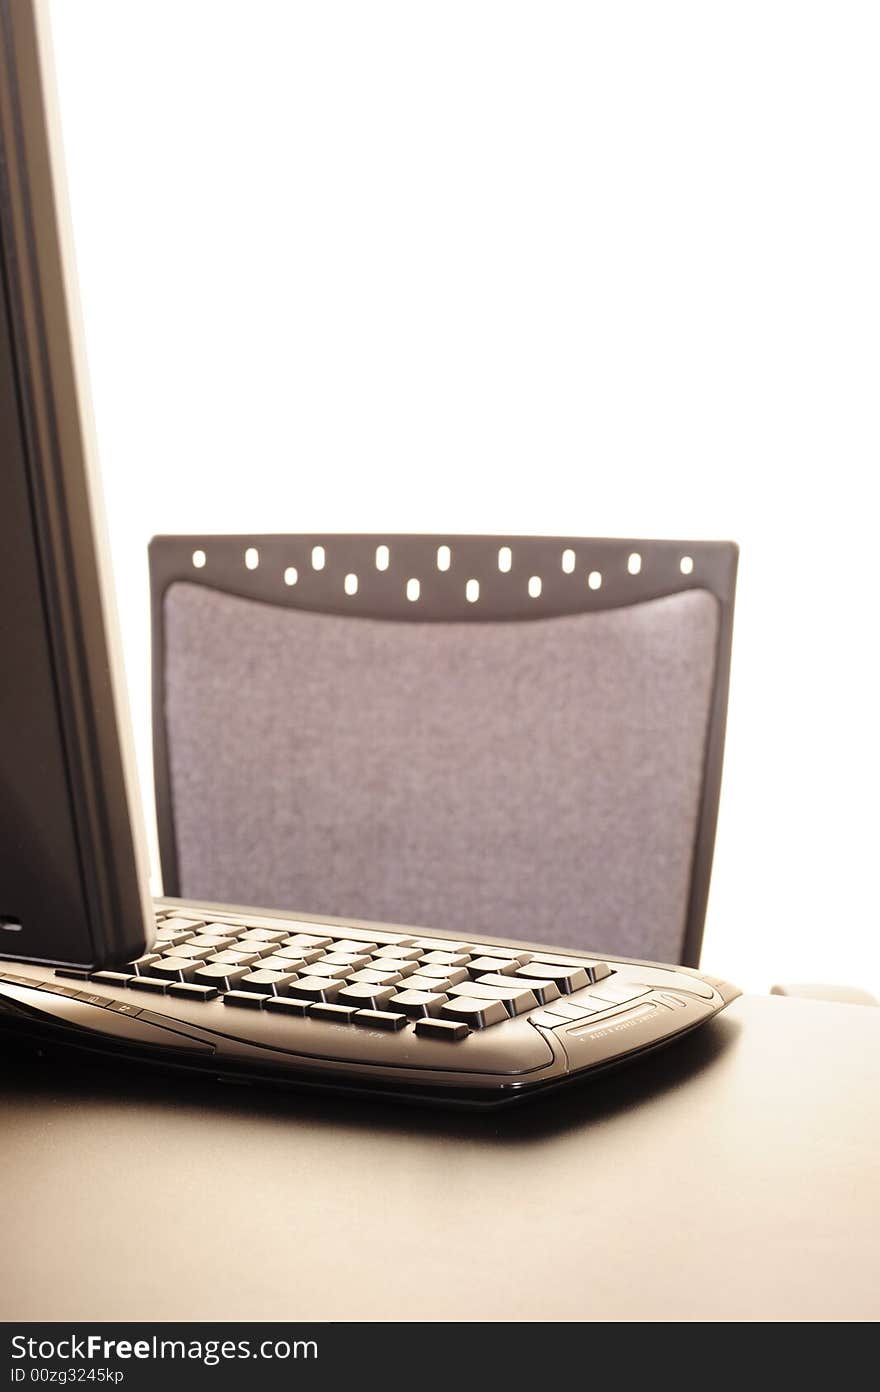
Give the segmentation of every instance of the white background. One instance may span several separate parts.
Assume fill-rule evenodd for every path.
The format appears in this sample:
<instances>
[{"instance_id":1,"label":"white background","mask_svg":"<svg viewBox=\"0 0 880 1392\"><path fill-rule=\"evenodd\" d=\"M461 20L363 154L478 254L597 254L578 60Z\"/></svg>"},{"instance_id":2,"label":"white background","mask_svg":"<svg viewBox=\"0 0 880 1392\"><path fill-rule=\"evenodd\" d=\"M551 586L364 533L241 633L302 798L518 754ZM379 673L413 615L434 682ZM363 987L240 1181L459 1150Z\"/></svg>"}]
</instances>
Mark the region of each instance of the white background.
<instances>
[{"instance_id":1,"label":"white background","mask_svg":"<svg viewBox=\"0 0 880 1392\"><path fill-rule=\"evenodd\" d=\"M144 787L150 789L146 544L153 531L340 530L489 531L736 538L742 549L726 766L704 964L760 991L776 979L842 981L879 988L877 861L878 712L876 504L880 306L878 8L870 3L533 3L250 0L53 0L52 17L87 341Z\"/></svg>"}]
</instances>

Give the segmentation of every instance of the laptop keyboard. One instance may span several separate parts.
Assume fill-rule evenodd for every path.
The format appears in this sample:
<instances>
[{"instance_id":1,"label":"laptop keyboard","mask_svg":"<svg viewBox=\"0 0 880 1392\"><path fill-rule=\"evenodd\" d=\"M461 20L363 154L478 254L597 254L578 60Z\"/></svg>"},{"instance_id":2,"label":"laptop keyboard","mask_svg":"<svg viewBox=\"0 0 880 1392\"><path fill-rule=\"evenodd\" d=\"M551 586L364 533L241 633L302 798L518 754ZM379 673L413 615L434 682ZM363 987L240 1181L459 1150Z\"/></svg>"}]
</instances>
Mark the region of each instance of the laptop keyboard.
<instances>
[{"instance_id":1,"label":"laptop keyboard","mask_svg":"<svg viewBox=\"0 0 880 1392\"><path fill-rule=\"evenodd\" d=\"M552 1026L607 1010L641 993L639 988L616 984L612 968L604 961L505 947L419 937L347 927L330 931L323 925L291 922L282 928L277 919L198 919L171 912L158 916L155 950L120 970L88 972L61 968L55 973L152 994L205 1002L219 999L230 1008L259 1010L395 1031L413 1023L417 1035L453 1041L521 1015Z\"/></svg>"}]
</instances>

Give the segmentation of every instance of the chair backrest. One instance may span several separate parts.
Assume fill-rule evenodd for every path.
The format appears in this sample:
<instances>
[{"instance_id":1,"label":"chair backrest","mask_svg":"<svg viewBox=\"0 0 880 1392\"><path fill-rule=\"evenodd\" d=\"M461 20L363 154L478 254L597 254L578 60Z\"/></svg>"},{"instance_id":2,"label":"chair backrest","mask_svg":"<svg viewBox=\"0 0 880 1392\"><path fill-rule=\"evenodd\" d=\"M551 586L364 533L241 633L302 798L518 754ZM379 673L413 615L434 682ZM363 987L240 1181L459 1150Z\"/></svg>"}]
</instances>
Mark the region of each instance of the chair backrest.
<instances>
[{"instance_id":1,"label":"chair backrest","mask_svg":"<svg viewBox=\"0 0 880 1392\"><path fill-rule=\"evenodd\" d=\"M696 965L699 958L717 815L726 710L737 555L734 543L464 536L158 536L151 544L155 779L164 887L170 895L424 926L466 936L492 934Z\"/></svg>"}]
</instances>

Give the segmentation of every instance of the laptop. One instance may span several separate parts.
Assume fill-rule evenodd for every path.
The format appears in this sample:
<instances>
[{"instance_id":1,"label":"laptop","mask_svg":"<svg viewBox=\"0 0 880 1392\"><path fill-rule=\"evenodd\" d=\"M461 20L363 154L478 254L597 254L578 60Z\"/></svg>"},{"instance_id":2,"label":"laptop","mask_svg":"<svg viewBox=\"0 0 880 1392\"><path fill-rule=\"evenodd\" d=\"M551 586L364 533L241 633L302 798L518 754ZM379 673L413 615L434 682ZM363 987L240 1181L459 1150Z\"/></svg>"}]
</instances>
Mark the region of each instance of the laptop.
<instances>
[{"instance_id":1,"label":"laptop","mask_svg":"<svg viewBox=\"0 0 880 1392\"><path fill-rule=\"evenodd\" d=\"M47 17L43 6L0 0L0 240L2 252L0 343L0 537L2 544L0 735L0 1030L35 1043L242 1081L259 1081L469 1107L497 1107L546 1094L674 1041L709 1020L740 994L736 987L693 968L628 960L485 935L462 939L439 930L168 898L150 900L143 821L91 431L52 84Z\"/></svg>"}]
</instances>

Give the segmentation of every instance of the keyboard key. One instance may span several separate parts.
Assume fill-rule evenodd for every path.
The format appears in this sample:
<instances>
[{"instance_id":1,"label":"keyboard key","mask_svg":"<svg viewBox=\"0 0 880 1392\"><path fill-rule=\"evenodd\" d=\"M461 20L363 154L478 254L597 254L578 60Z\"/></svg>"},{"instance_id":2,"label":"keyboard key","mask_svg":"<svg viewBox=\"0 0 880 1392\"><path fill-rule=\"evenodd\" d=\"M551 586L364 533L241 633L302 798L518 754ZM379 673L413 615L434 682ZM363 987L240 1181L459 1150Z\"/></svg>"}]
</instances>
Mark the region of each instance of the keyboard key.
<instances>
[{"instance_id":1,"label":"keyboard key","mask_svg":"<svg viewBox=\"0 0 880 1392\"><path fill-rule=\"evenodd\" d=\"M536 1008L539 1003L534 992L525 986L519 986L514 982L507 988L491 985L486 985L478 981L459 985L451 988L450 997L457 998L499 1000L505 1005L509 1014L514 1015L522 1014Z\"/></svg>"},{"instance_id":2,"label":"keyboard key","mask_svg":"<svg viewBox=\"0 0 880 1392\"><path fill-rule=\"evenodd\" d=\"M596 961L588 964L584 963L582 964L593 982L600 982L613 974L613 969L609 963L605 961Z\"/></svg>"},{"instance_id":3,"label":"keyboard key","mask_svg":"<svg viewBox=\"0 0 880 1392\"><path fill-rule=\"evenodd\" d=\"M284 939L284 947L307 951L313 949L325 948L331 946L332 938L303 934L294 934Z\"/></svg>"},{"instance_id":4,"label":"keyboard key","mask_svg":"<svg viewBox=\"0 0 880 1392\"><path fill-rule=\"evenodd\" d=\"M377 985L392 985L401 981L405 978L399 971L389 970L385 971L368 969L356 970L350 974L351 981Z\"/></svg>"},{"instance_id":5,"label":"keyboard key","mask_svg":"<svg viewBox=\"0 0 880 1392\"><path fill-rule=\"evenodd\" d=\"M152 963L159 960L160 953L148 953L129 964L130 968L137 974L149 974L149 969Z\"/></svg>"},{"instance_id":6,"label":"keyboard key","mask_svg":"<svg viewBox=\"0 0 880 1392\"><path fill-rule=\"evenodd\" d=\"M175 915L163 919L160 926L157 930L157 934L163 933L167 931L176 932L184 932L191 934L204 928L206 924L204 920Z\"/></svg>"},{"instance_id":7,"label":"keyboard key","mask_svg":"<svg viewBox=\"0 0 880 1392\"><path fill-rule=\"evenodd\" d=\"M510 974L523 964L518 957L508 958L485 956L481 956L470 961L468 965L468 970L472 977L476 977L486 972L493 973Z\"/></svg>"},{"instance_id":8,"label":"keyboard key","mask_svg":"<svg viewBox=\"0 0 880 1392\"><path fill-rule=\"evenodd\" d=\"M310 1010L310 1001L300 1000L287 996L271 996L264 1002L264 1009L271 1012L295 1016L304 1016Z\"/></svg>"},{"instance_id":9,"label":"keyboard key","mask_svg":"<svg viewBox=\"0 0 880 1392\"><path fill-rule=\"evenodd\" d=\"M211 953L207 950L210 962L218 964L226 963L233 966L248 967L263 960L261 954L252 952L244 952L233 949L226 949L216 953Z\"/></svg>"},{"instance_id":10,"label":"keyboard key","mask_svg":"<svg viewBox=\"0 0 880 1392\"><path fill-rule=\"evenodd\" d=\"M373 952L373 960L382 961L389 959L397 959L403 961L418 961L422 955L418 948L397 944L393 944L379 948Z\"/></svg>"},{"instance_id":11,"label":"keyboard key","mask_svg":"<svg viewBox=\"0 0 880 1392\"><path fill-rule=\"evenodd\" d=\"M514 975L523 978L533 978L555 982L561 991L568 993L581 989L590 984L589 978L583 967L556 966L543 962L534 962L516 969Z\"/></svg>"},{"instance_id":12,"label":"keyboard key","mask_svg":"<svg viewBox=\"0 0 880 1392\"><path fill-rule=\"evenodd\" d=\"M345 965L339 965L322 960L312 964L307 968L310 975L344 980L349 975L349 968Z\"/></svg>"},{"instance_id":13,"label":"keyboard key","mask_svg":"<svg viewBox=\"0 0 880 1392\"><path fill-rule=\"evenodd\" d=\"M248 967L234 966L227 963L209 963L198 966L193 975L193 980L200 984L217 987L221 991L234 989L243 977L248 974Z\"/></svg>"},{"instance_id":14,"label":"keyboard key","mask_svg":"<svg viewBox=\"0 0 880 1392\"><path fill-rule=\"evenodd\" d=\"M186 958L196 963L201 960L206 960L212 958L216 955L215 950L210 947L198 946L186 942L176 945L173 950L175 955Z\"/></svg>"},{"instance_id":15,"label":"keyboard key","mask_svg":"<svg viewBox=\"0 0 880 1392\"><path fill-rule=\"evenodd\" d=\"M416 974L420 979L432 979L452 985L468 980L468 970L464 967L451 967L435 963L423 963L418 968Z\"/></svg>"},{"instance_id":16,"label":"keyboard key","mask_svg":"<svg viewBox=\"0 0 880 1392\"><path fill-rule=\"evenodd\" d=\"M485 975L480 978L481 985L494 985L504 988L510 988L512 982L521 981L536 997L541 1004L547 1004L559 998L561 990L555 981L527 979L520 978L515 973L513 977L498 973Z\"/></svg>"},{"instance_id":17,"label":"keyboard key","mask_svg":"<svg viewBox=\"0 0 880 1392\"><path fill-rule=\"evenodd\" d=\"M448 978L431 978L418 973L406 979L405 989L427 992L446 993L455 983Z\"/></svg>"},{"instance_id":18,"label":"keyboard key","mask_svg":"<svg viewBox=\"0 0 880 1392\"><path fill-rule=\"evenodd\" d=\"M509 1016L503 1002L461 997L457 997L443 1005L440 1013L442 1018L463 1022L473 1029L483 1028L507 1020Z\"/></svg>"},{"instance_id":19,"label":"keyboard key","mask_svg":"<svg viewBox=\"0 0 880 1392\"><path fill-rule=\"evenodd\" d=\"M421 974L421 963L417 960L412 960L399 958L379 959L373 958L368 970L376 969L378 970L391 969L397 972L403 977L408 977L414 974Z\"/></svg>"},{"instance_id":20,"label":"keyboard key","mask_svg":"<svg viewBox=\"0 0 880 1392\"><path fill-rule=\"evenodd\" d=\"M300 970L308 972L305 962L279 958L276 954L259 960L258 969L268 971L285 973L295 975Z\"/></svg>"},{"instance_id":21,"label":"keyboard key","mask_svg":"<svg viewBox=\"0 0 880 1392\"><path fill-rule=\"evenodd\" d=\"M283 993L284 988L297 979L295 973L282 973L259 969L242 977L238 983L238 990L248 991L265 994L278 994Z\"/></svg>"},{"instance_id":22,"label":"keyboard key","mask_svg":"<svg viewBox=\"0 0 880 1392\"><path fill-rule=\"evenodd\" d=\"M171 945L175 946L188 941L192 935L192 931L177 931L160 927L156 933L156 944L165 947Z\"/></svg>"},{"instance_id":23,"label":"keyboard key","mask_svg":"<svg viewBox=\"0 0 880 1392\"><path fill-rule=\"evenodd\" d=\"M134 976L129 983L129 989L133 989L151 992L158 994L164 994L167 990L169 983L164 979L145 976Z\"/></svg>"},{"instance_id":24,"label":"keyboard key","mask_svg":"<svg viewBox=\"0 0 880 1392\"><path fill-rule=\"evenodd\" d=\"M74 999L86 1002L94 1005L105 1006L108 998L102 995L86 991L76 991L73 997Z\"/></svg>"},{"instance_id":25,"label":"keyboard key","mask_svg":"<svg viewBox=\"0 0 880 1392\"><path fill-rule=\"evenodd\" d=\"M190 983L170 983L168 989L168 995L196 1001L208 1001L217 997L219 993L217 988Z\"/></svg>"},{"instance_id":26,"label":"keyboard key","mask_svg":"<svg viewBox=\"0 0 880 1392\"><path fill-rule=\"evenodd\" d=\"M133 974L109 970L105 970L91 973L91 980L100 983L122 987L126 986L132 979Z\"/></svg>"},{"instance_id":27,"label":"keyboard key","mask_svg":"<svg viewBox=\"0 0 880 1392\"><path fill-rule=\"evenodd\" d=\"M452 1041L459 1040L467 1037L470 1032L468 1024L459 1021L424 1018L417 1021L415 1027L415 1032L419 1035L427 1037Z\"/></svg>"},{"instance_id":28,"label":"keyboard key","mask_svg":"<svg viewBox=\"0 0 880 1392\"><path fill-rule=\"evenodd\" d=\"M274 947L272 955L275 957L293 961L300 961L305 964L313 963L323 957L320 949L303 946L298 947L289 945Z\"/></svg>"},{"instance_id":29,"label":"keyboard key","mask_svg":"<svg viewBox=\"0 0 880 1392\"><path fill-rule=\"evenodd\" d=\"M344 965L349 972L367 967L373 959L367 954L358 954L335 951L326 954L322 960L324 964Z\"/></svg>"},{"instance_id":30,"label":"keyboard key","mask_svg":"<svg viewBox=\"0 0 880 1392\"><path fill-rule=\"evenodd\" d=\"M396 994L396 986L380 986L363 983L354 983L344 987L340 992L338 998L339 1003L353 1005L360 1009L382 1009Z\"/></svg>"},{"instance_id":31,"label":"keyboard key","mask_svg":"<svg viewBox=\"0 0 880 1392\"><path fill-rule=\"evenodd\" d=\"M551 1028L560 1028L565 1022L565 1018L551 1013L550 1009L543 1009L534 1013L529 1017L531 1022L540 1025Z\"/></svg>"},{"instance_id":32,"label":"keyboard key","mask_svg":"<svg viewBox=\"0 0 880 1392\"><path fill-rule=\"evenodd\" d=\"M226 962L226 952L238 952L239 956L249 956L249 958L262 958L262 956L275 956L278 947L277 942L243 942L236 938L228 948L215 948L209 958L222 958Z\"/></svg>"},{"instance_id":33,"label":"keyboard key","mask_svg":"<svg viewBox=\"0 0 880 1392\"><path fill-rule=\"evenodd\" d=\"M204 947L216 951L221 951L236 944L238 939L231 935L216 936L208 934L198 934L189 940L191 946L198 948Z\"/></svg>"},{"instance_id":34,"label":"keyboard key","mask_svg":"<svg viewBox=\"0 0 880 1392\"><path fill-rule=\"evenodd\" d=\"M173 957L163 957L151 965L150 972L151 976L168 980L183 981L190 979L195 971L197 964L190 959Z\"/></svg>"},{"instance_id":35,"label":"keyboard key","mask_svg":"<svg viewBox=\"0 0 880 1392\"><path fill-rule=\"evenodd\" d=\"M262 1009L265 1002L269 997L265 995L244 991L229 991L222 996L223 1002L226 1006L243 1008Z\"/></svg>"},{"instance_id":36,"label":"keyboard key","mask_svg":"<svg viewBox=\"0 0 880 1392\"><path fill-rule=\"evenodd\" d=\"M237 934L258 929L278 930L285 927L288 932L296 931L299 926L279 919L276 915L269 917L252 914L243 915L225 912L222 919L211 918L211 922Z\"/></svg>"},{"instance_id":37,"label":"keyboard key","mask_svg":"<svg viewBox=\"0 0 880 1392\"><path fill-rule=\"evenodd\" d=\"M285 994L299 999L311 1001L334 1001L343 984L327 977L314 977L310 976L298 978L286 987Z\"/></svg>"},{"instance_id":38,"label":"keyboard key","mask_svg":"<svg viewBox=\"0 0 880 1392\"><path fill-rule=\"evenodd\" d=\"M354 1016L354 1023L361 1026L395 1031L403 1027L407 1022L407 1017L402 1013L378 1010L359 1009Z\"/></svg>"},{"instance_id":39,"label":"keyboard key","mask_svg":"<svg viewBox=\"0 0 880 1392\"><path fill-rule=\"evenodd\" d=\"M272 930L260 928L248 930L239 936L238 940L242 942L246 941L276 943L286 941L288 937L286 930Z\"/></svg>"},{"instance_id":40,"label":"keyboard key","mask_svg":"<svg viewBox=\"0 0 880 1392\"><path fill-rule=\"evenodd\" d=\"M560 987L555 981L543 980L523 979L523 983L533 993L540 1004L547 1005L559 999L561 994ZM487 978L481 978L485 983Z\"/></svg>"},{"instance_id":41,"label":"keyboard key","mask_svg":"<svg viewBox=\"0 0 880 1392\"><path fill-rule=\"evenodd\" d=\"M333 953L346 953L357 955L368 956L379 948L376 942L363 942L347 939L333 940L332 946L328 950Z\"/></svg>"},{"instance_id":42,"label":"keyboard key","mask_svg":"<svg viewBox=\"0 0 880 1392\"><path fill-rule=\"evenodd\" d=\"M434 963L454 967L467 965L470 960L470 953L452 953L444 951L433 950L424 954L422 959L425 964L430 964Z\"/></svg>"},{"instance_id":43,"label":"keyboard key","mask_svg":"<svg viewBox=\"0 0 880 1392\"><path fill-rule=\"evenodd\" d=\"M597 982L611 975L612 970L609 964L604 961L584 959L579 960L551 954L535 953L531 957L532 964L545 963L556 966L565 966L579 968L587 972L590 981Z\"/></svg>"},{"instance_id":44,"label":"keyboard key","mask_svg":"<svg viewBox=\"0 0 880 1392\"><path fill-rule=\"evenodd\" d=\"M332 1021L337 1023L350 1024L354 1019L357 1012L355 1007L323 1003L316 1003L309 1008L309 1016Z\"/></svg>"},{"instance_id":45,"label":"keyboard key","mask_svg":"<svg viewBox=\"0 0 880 1392\"><path fill-rule=\"evenodd\" d=\"M435 993L409 990L405 990L390 997L388 1005L396 1011L401 1011L413 1018L437 1014L447 1001L447 996L443 993Z\"/></svg>"}]
</instances>

